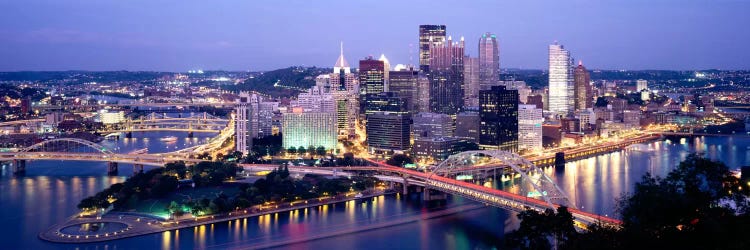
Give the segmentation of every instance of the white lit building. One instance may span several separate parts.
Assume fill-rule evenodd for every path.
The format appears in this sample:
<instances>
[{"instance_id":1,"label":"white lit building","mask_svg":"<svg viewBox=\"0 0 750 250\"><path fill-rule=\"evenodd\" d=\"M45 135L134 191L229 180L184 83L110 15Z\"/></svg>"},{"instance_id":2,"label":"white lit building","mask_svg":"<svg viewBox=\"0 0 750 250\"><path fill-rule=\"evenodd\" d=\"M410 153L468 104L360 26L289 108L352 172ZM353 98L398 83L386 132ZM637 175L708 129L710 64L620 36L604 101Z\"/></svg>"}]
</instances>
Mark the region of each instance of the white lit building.
<instances>
[{"instance_id":1,"label":"white lit building","mask_svg":"<svg viewBox=\"0 0 750 250\"><path fill-rule=\"evenodd\" d=\"M103 109L97 113L97 120L101 122L106 125L121 123L125 121L125 115L124 111L120 111L110 112L109 110Z\"/></svg>"},{"instance_id":2,"label":"white lit building","mask_svg":"<svg viewBox=\"0 0 750 250\"><path fill-rule=\"evenodd\" d=\"M336 103L334 97L331 93L325 93L324 89L319 86L314 86L308 90L308 92L298 94L297 100L293 100L291 103L291 107L299 107L303 108L307 112L313 112L336 113Z\"/></svg>"},{"instance_id":3,"label":"white lit building","mask_svg":"<svg viewBox=\"0 0 750 250\"><path fill-rule=\"evenodd\" d=\"M292 108L292 112L283 113L282 129L283 131L282 144L285 149L293 147L298 148L302 147L306 148L323 146L327 150L334 150L337 145L337 137L338 133L336 113L312 112L305 111L303 108Z\"/></svg>"},{"instance_id":4,"label":"white lit building","mask_svg":"<svg viewBox=\"0 0 750 250\"><path fill-rule=\"evenodd\" d=\"M636 91L638 92L642 92L644 90L648 89L648 84L647 80L637 80L636 83Z\"/></svg>"},{"instance_id":5,"label":"white lit building","mask_svg":"<svg viewBox=\"0 0 750 250\"><path fill-rule=\"evenodd\" d=\"M544 121L542 108L541 110L534 105L519 105L518 118L518 137L519 149L524 150L542 150L542 124Z\"/></svg>"},{"instance_id":6,"label":"white lit building","mask_svg":"<svg viewBox=\"0 0 750 250\"><path fill-rule=\"evenodd\" d=\"M241 152L246 155L250 150L252 146L252 139L258 136L259 126L259 118L260 99L258 95L247 92L241 92L236 100L235 109L235 150Z\"/></svg>"},{"instance_id":7,"label":"white lit building","mask_svg":"<svg viewBox=\"0 0 750 250\"><path fill-rule=\"evenodd\" d=\"M549 111L559 115L566 115L574 110L574 93L572 65L572 59L569 51L565 50L562 45L556 43L549 46Z\"/></svg>"}]
</instances>

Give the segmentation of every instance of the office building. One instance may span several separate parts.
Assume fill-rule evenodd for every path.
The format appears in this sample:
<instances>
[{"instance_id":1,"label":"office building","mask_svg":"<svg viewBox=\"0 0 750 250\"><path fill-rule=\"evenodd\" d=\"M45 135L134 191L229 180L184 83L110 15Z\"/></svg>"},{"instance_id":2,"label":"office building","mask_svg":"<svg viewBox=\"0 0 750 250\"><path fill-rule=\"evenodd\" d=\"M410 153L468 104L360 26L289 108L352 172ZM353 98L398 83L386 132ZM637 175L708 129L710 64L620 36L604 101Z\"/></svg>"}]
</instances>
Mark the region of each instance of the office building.
<instances>
[{"instance_id":1,"label":"office building","mask_svg":"<svg viewBox=\"0 0 750 250\"><path fill-rule=\"evenodd\" d=\"M648 89L648 84L647 80L640 79L636 81L636 90L637 92L641 92Z\"/></svg>"},{"instance_id":2,"label":"office building","mask_svg":"<svg viewBox=\"0 0 750 250\"><path fill-rule=\"evenodd\" d=\"M418 113L412 117L413 121L413 132L415 140L417 139L431 137L453 137L453 120L450 116L445 114L429 113Z\"/></svg>"},{"instance_id":3,"label":"office building","mask_svg":"<svg viewBox=\"0 0 750 250\"><path fill-rule=\"evenodd\" d=\"M335 150L337 145L337 140L338 130L337 126L336 113L311 112L307 112L302 108L297 107L288 112L283 114L282 128L283 132L282 137L282 145L286 150L292 147L297 148L303 147L307 148L316 147L323 147L327 150Z\"/></svg>"},{"instance_id":4,"label":"office building","mask_svg":"<svg viewBox=\"0 0 750 250\"><path fill-rule=\"evenodd\" d=\"M342 91L344 90L349 92L358 93L359 89L358 86L358 82L355 74L351 72L351 69L348 62L345 60L343 52L343 42L341 48L340 55L336 62L334 66L333 71L329 76L330 86L336 90Z\"/></svg>"},{"instance_id":5,"label":"office building","mask_svg":"<svg viewBox=\"0 0 750 250\"><path fill-rule=\"evenodd\" d=\"M480 119L479 112L475 111L464 111L456 114L456 123L454 135L456 137L465 138L474 143L479 143L480 131Z\"/></svg>"},{"instance_id":6,"label":"office building","mask_svg":"<svg viewBox=\"0 0 750 250\"><path fill-rule=\"evenodd\" d=\"M479 58L472 57L466 56L464 59L464 83L463 87L464 93L464 106L469 107L478 107L478 92L480 88L479 73Z\"/></svg>"},{"instance_id":7,"label":"office building","mask_svg":"<svg viewBox=\"0 0 750 250\"><path fill-rule=\"evenodd\" d=\"M479 43L479 83L483 89L488 89L495 85L499 80L500 71L499 50L498 41L497 43L496 35L488 32L480 36Z\"/></svg>"},{"instance_id":8,"label":"office building","mask_svg":"<svg viewBox=\"0 0 750 250\"><path fill-rule=\"evenodd\" d=\"M543 136L542 131L542 124L544 121L542 109L538 108L534 105L519 105L518 118L518 142L520 150L536 151L542 149Z\"/></svg>"},{"instance_id":9,"label":"office building","mask_svg":"<svg viewBox=\"0 0 750 250\"><path fill-rule=\"evenodd\" d=\"M455 42L455 44L450 37L443 43L430 47L430 64L429 68L430 88L430 102L431 112L455 115L463 106L463 102L464 60L464 40L462 37L460 42Z\"/></svg>"},{"instance_id":10,"label":"office building","mask_svg":"<svg viewBox=\"0 0 750 250\"><path fill-rule=\"evenodd\" d=\"M583 110L593 107L593 91L590 84L590 74L580 61L578 65L574 71L574 79L575 107L576 110Z\"/></svg>"},{"instance_id":11,"label":"office building","mask_svg":"<svg viewBox=\"0 0 750 250\"><path fill-rule=\"evenodd\" d=\"M409 150L410 146L410 139L411 123L409 114L402 114L383 112L379 112L368 115L366 127L368 150L371 154L382 155L390 155L396 153L403 153Z\"/></svg>"},{"instance_id":12,"label":"office building","mask_svg":"<svg viewBox=\"0 0 750 250\"><path fill-rule=\"evenodd\" d=\"M418 85L419 74L418 70L412 67L406 67L394 71L390 71L389 76L389 92L395 93L399 97L406 99L407 107L408 110L413 113L418 113L417 108L419 96L418 95Z\"/></svg>"},{"instance_id":13,"label":"office building","mask_svg":"<svg viewBox=\"0 0 750 250\"><path fill-rule=\"evenodd\" d=\"M431 59L430 52L430 47L435 46L444 42L446 38L446 25L419 25L419 55L420 71L425 72L429 72L430 60Z\"/></svg>"},{"instance_id":14,"label":"office building","mask_svg":"<svg viewBox=\"0 0 750 250\"><path fill-rule=\"evenodd\" d=\"M572 59L569 51L565 50L562 45L556 43L549 46L549 67L548 71L549 77L549 91L548 104L549 110L557 115L564 116L572 112L574 108L574 93L572 69Z\"/></svg>"},{"instance_id":15,"label":"office building","mask_svg":"<svg viewBox=\"0 0 750 250\"><path fill-rule=\"evenodd\" d=\"M489 90L482 90L479 92L480 112L480 148L487 149L496 149L514 152L518 151L518 94L516 90L508 90L503 86L494 86Z\"/></svg>"},{"instance_id":16,"label":"office building","mask_svg":"<svg viewBox=\"0 0 750 250\"><path fill-rule=\"evenodd\" d=\"M391 113L404 114L409 113L407 100L399 96L395 93L391 92L384 92L379 94L366 95L364 106L364 114L367 115L373 114L379 112L387 112Z\"/></svg>"},{"instance_id":17,"label":"office building","mask_svg":"<svg viewBox=\"0 0 750 250\"><path fill-rule=\"evenodd\" d=\"M245 155L249 153L252 147L252 139L258 137L259 125L259 118L260 98L256 93L241 92L236 100L235 109L235 150L241 152Z\"/></svg>"}]
</instances>

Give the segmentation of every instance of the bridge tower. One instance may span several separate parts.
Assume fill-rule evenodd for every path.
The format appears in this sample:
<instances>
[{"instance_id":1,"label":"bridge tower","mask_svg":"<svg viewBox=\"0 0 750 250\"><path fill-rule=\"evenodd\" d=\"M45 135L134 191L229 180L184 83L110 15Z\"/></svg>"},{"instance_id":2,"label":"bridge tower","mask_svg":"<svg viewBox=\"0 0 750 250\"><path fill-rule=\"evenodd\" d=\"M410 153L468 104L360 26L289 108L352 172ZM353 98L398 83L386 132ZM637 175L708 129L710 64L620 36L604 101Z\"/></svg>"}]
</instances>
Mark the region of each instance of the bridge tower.
<instances>
[{"instance_id":1,"label":"bridge tower","mask_svg":"<svg viewBox=\"0 0 750 250\"><path fill-rule=\"evenodd\" d=\"M143 173L144 169L144 165L142 164L133 164L133 175L136 175L140 173Z\"/></svg>"},{"instance_id":2,"label":"bridge tower","mask_svg":"<svg viewBox=\"0 0 750 250\"><path fill-rule=\"evenodd\" d=\"M13 174L20 175L21 175L25 174L26 170L26 160L20 159L16 159L18 160L13 160Z\"/></svg>"}]
</instances>

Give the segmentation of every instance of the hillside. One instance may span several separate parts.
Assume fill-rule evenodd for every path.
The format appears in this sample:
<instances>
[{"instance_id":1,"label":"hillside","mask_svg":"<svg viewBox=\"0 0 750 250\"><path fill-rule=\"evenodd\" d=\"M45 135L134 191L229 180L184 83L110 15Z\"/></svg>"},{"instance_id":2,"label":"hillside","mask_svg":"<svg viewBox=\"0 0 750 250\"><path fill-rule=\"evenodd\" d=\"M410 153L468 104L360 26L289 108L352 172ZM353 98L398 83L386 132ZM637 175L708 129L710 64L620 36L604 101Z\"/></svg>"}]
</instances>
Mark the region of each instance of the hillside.
<instances>
[{"instance_id":1,"label":"hillside","mask_svg":"<svg viewBox=\"0 0 750 250\"><path fill-rule=\"evenodd\" d=\"M266 72L258 74L253 78L249 78L244 82L240 84L232 86L227 86L230 90L237 91L255 91L278 97L286 97L293 96L315 85L315 78L319 75L331 72L331 68L303 67L290 67Z\"/></svg>"}]
</instances>

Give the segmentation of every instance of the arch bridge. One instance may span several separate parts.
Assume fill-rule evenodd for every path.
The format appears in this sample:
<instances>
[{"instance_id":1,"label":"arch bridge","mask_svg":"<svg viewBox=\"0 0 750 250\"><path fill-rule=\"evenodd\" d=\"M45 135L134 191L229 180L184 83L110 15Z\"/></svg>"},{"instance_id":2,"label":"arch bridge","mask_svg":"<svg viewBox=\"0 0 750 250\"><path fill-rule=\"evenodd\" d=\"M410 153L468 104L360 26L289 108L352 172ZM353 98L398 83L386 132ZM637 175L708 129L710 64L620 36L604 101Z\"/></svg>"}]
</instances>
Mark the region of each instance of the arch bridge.
<instances>
[{"instance_id":1,"label":"arch bridge","mask_svg":"<svg viewBox=\"0 0 750 250\"><path fill-rule=\"evenodd\" d=\"M133 164L134 168L134 172L142 171L144 166L161 166L170 162L183 161L187 163L195 163L202 160L185 157L180 154L171 153L159 154L141 154L137 152L132 154L118 153L100 144L86 140L74 138L60 138L40 142L13 152L0 152L0 161L13 161L14 173L25 173L26 160L62 160L85 161L108 162L108 174L117 174L118 163Z\"/></svg>"}]
</instances>

